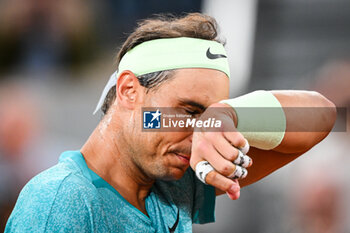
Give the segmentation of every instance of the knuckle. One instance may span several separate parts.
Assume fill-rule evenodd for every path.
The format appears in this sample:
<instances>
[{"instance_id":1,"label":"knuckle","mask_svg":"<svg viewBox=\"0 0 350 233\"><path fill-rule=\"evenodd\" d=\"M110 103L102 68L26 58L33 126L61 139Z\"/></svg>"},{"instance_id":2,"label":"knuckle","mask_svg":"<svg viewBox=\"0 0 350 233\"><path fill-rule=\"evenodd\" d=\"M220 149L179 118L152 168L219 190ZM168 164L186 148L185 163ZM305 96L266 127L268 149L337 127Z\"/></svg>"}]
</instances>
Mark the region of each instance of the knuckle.
<instances>
[{"instance_id":1,"label":"knuckle","mask_svg":"<svg viewBox=\"0 0 350 233\"><path fill-rule=\"evenodd\" d=\"M226 158L232 162L236 159L237 155L231 153L227 155Z\"/></svg>"},{"instance_id":2,"label":"knuckle","mask_svg":"<svg viewBox=\"0 0 350 233\"><path fill-rule=\"evenodd\" d=\"M224 155L222 156L224 157L231 162L233 162L237 157L238 152L237 149L233 148L235 147L229 146L229 148L225 147L224 152L220 154Z\"/></svg>"},{"instance_id":3,"label":"knuckle","mask_svg":"<svg viewBox=\"0 0 350 233\"><path fill-rule=\"evenodd\" d=\"M230 160L233 161L237 159L239 155L239 151L237 149L233 148L232 147L231 158Z\"/></svg>"},{"instance_id":4,"label":"knuckle","mask_svg":"<svg viewBox=\"0 0 350 233\"><path fill-rule=\"evenodd\" d=\"M206 183L214 186L225 192L229 190L232 184L232 180L227 178L222 177L222 175L215 171L213 171L209 173L208 174L206 177Z\"/></svg>"},{"instance_id":5,"label":"knuckle","mask_svg":"<svg viewBox=\"0 0 350 233\"><path fill-rule=\"evenodd\" d=\"M231 153L225 157L231 162L234 162L236 160L237 156L238 155L234 154Z\"/></svg>"},{"instance_id":6,"label":"knuckle","mask_svg":"<svg viewBox=\"0 0 350 233\"><path fill-rule=\"evenodd\" d=\"M239 135L237 139L237 144L240 148L244 147L245 143L246 145L246 140L245 139L241 133L239 133Z\"/></svg>"},{"instance_id":7,"label":"knuckle","mask_svg":"<svg viewBox=\"0 0 350 233\"><path fill-rule=\"evenodd\" d=\"M230 190L231 184L228 182L224 182L226 183L222 184L221 190L226 192Z\"/></svg>"},{"instance_id":8,"label":"knuckle","mask_svg":"<svg viewBox=\"0 0 350 233\"><path fill-rule=\"evenodd\" d=\"M239 144L237 143L243 143L241 142L245 143L243 135L239 132L237 131L238 132L234 132L234 137L235 143Z\"/></svg>"},{"instance_id":9,"label":"knuckle","mask_svg":"<svg viewBox=\"0 0 350 233\"><path fill-rule=\"evenodd\" d=\"M218 174L217 173L212 171L213 172L208 173L206 177L206 183L211 184L216 182L214 181L218 179L217 178Z\"/></svg>"},{"instance_id":10,"label":"knuckle","mask_svg":"<svg viewBox=\"0 0 350 233\"><path fill-rule=\"evenodd\" d=\"M244 160L243 161L244 157L242 153L242 152L237 150L237 155L234 161L235 164L240 165L241 165L241 164Z\"/></svg>"},{"instance_id":11,"label":"knuckle","mask_svg":"<svg viewBox=\"0 0 350 233\"><path fill-rule=\"evenodd\" d=\"M233 145L235 147L239 147L241 144L243 147L244 143L244 137L240 134L242 133L236 132L230 132L228 135L230 140L229 140L232 146Z\"/></svg>"},{"instance_id":12,"label":"knuckle","mask_svg":"<svg viewBox=\"0 0 350 233\"><path fill-rule=\"evenodd\" d=\"M238 165L235 165L235 167L234 171L230 174L227 176L232 179L236 179L240 177L242 169L243 168Z\"/></svg>"},{"instance_id":13,"label":"knuckle","mask_svg":"<svg viewBox=\"0 0 350 233\"><path fill-rule=\"evenodd\" d=\"M230 175L235 169L235 165L234 165L230 163L226 163L220 167L218 171L223 175L226 176Z\"/></svg>"}]
</instances>

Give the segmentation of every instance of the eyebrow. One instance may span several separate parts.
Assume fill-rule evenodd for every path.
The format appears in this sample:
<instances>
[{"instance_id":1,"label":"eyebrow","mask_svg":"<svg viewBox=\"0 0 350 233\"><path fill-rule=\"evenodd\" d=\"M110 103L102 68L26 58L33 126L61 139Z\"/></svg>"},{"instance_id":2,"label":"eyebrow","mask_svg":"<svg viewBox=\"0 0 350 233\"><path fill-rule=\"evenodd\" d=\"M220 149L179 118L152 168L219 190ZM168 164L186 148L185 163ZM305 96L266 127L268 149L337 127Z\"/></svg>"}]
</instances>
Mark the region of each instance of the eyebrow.
<instances>
[{"instance_id":1,"label":"eyebrow","mask_svg":"<svg viewBox=\"0 0 350 233\"><path fill-rule=\"evenodd\" d=\"M198 102L188 99L184 99L180 98L179 101L181 104L190 105L194 107L196 107L202 110L203 111L207 108L202 104Z\"/></svg>"}]
</instances>

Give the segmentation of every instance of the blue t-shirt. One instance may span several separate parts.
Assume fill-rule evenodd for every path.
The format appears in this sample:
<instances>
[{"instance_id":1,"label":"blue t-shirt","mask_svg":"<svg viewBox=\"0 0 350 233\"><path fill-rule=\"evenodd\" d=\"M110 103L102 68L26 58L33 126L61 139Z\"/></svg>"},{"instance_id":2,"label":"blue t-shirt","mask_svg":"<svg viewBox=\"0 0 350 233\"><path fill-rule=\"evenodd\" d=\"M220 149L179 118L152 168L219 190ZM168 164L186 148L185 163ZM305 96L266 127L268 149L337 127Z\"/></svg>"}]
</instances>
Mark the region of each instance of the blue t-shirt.
<instances>
[{"instance_id":1,"label":"blue t-shirt","mask_svg":"<svg viewBox=\"0 0 350 233\"><path fill-rule=\"evenodd\" d=\"M180 180L174 181L156 181L145 201L146 209L149 217L144 214L129 203L113 187L100 177L87 166L84 158L79 151L68 151L61 154L58 164L39 174L26 184L20 194L15 207L6 225L5 233L14 232L138 232L146 233L151 232L192 232L192 223L205 223L215 221L214 213L215 199L215 189L211 186L205 185L196 178L192 169L188 169Z\"/></svg>"}]
</instances>

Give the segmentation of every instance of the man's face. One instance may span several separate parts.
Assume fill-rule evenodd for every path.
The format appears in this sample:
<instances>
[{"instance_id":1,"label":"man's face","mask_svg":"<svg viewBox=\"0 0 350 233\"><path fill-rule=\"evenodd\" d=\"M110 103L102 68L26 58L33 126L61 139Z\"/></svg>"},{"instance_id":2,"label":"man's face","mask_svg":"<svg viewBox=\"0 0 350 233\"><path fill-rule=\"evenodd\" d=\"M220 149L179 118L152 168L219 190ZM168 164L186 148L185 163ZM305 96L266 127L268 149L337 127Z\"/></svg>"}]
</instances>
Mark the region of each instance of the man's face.
<instances>
[{"instance_id":1,"label":"man's face","mask_svg":"<svg viewBox=\"0 0 350 233\"><path fill-rule=\"evenodd\" d=\"M142 107L172 107L184 114L188 114L192 112L202 113L210 104L229 98L229 79L225 74L219 71L210 69L193 68L191 69L181 69L176 71L173 78L163 83L155 91L150 91L145 95L141 104L135 108L133 124L131 128L126 129L129 140L128 146L131 147L132 160L147 176L153 179L172 180L181 178L188 167L191 154L192 132L143 132L141 123L142 113Z\"/></svg>"}]
</instances>

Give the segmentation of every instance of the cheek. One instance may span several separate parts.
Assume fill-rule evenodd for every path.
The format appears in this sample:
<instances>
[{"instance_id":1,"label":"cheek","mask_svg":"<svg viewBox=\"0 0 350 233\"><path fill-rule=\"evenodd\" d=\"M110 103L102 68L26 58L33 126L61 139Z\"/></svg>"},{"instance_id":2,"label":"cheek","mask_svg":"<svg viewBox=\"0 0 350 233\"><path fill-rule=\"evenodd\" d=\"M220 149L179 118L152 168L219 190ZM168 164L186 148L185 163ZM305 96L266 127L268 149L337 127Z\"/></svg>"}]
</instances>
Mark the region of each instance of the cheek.
<instances>
[{"instance_id":1,"label":"cheek","mask_svg":"<svg viewBox=\"0 0 350 233\"><path fill-rule=\"evenodd\" d=\"M164 139L163 143L162 152L163 155L170 151L172 151L170 152L176 151L188 154L190 154L192 139L192 132L185 132L187 133L181 132L167 132L169 133L164 133Z\"/></svg>"},{"instance_id":2,"label":"cheek","mask_svg":"<svg viewBox=\"0 0 350 233\"><path fill-rule=\"evenodd\" d=\"M159 133L155 132L143 132L139 137L139 145L140 151L142 151L147 158L155 158L159 159L163 157L166 157L168 151L178 144L178 143L182 141L184 137L184 133L164 132Z\"/></svg>"},{"instance_id":3,"label":"cheek","mask_svg":"<svg viewBox=\"0 0 350 233\"><path fill-rule=\"evenodd\" d=\"M152 132L148 132L145 136L146 137L145 144L145 145L150 151L155 156L161 156L165 154L167 150L168 146L168 144L166 138L167 137L164 137L163 133Z\"/></svg>"},{"instance_id":4,"label":"cheek","mask_svg":"<svg viewBox=\"0 0 350 233\"><path fill-rule=\"evenodd\" d=\"M172 144L176 144L181 142L183 141L191 135L193 134L190 132L167 132L165 136L168 142Z\"/></svg>"},{"instance_id":5,"label":"cheek","mask_svg":"<svg viewBox=\"0 0 350 233\"><path fill-rule=\"evenodd\" d=\"M140 133L136 133L132 135L134 143L130 146L134 148L134 149L136 156L141 157L144 162L151 162L153 158L158 157L162 154L163 143L161 137L159 137L157 133L153 132L142 132Z\"/></svg>"}]
</instances>

